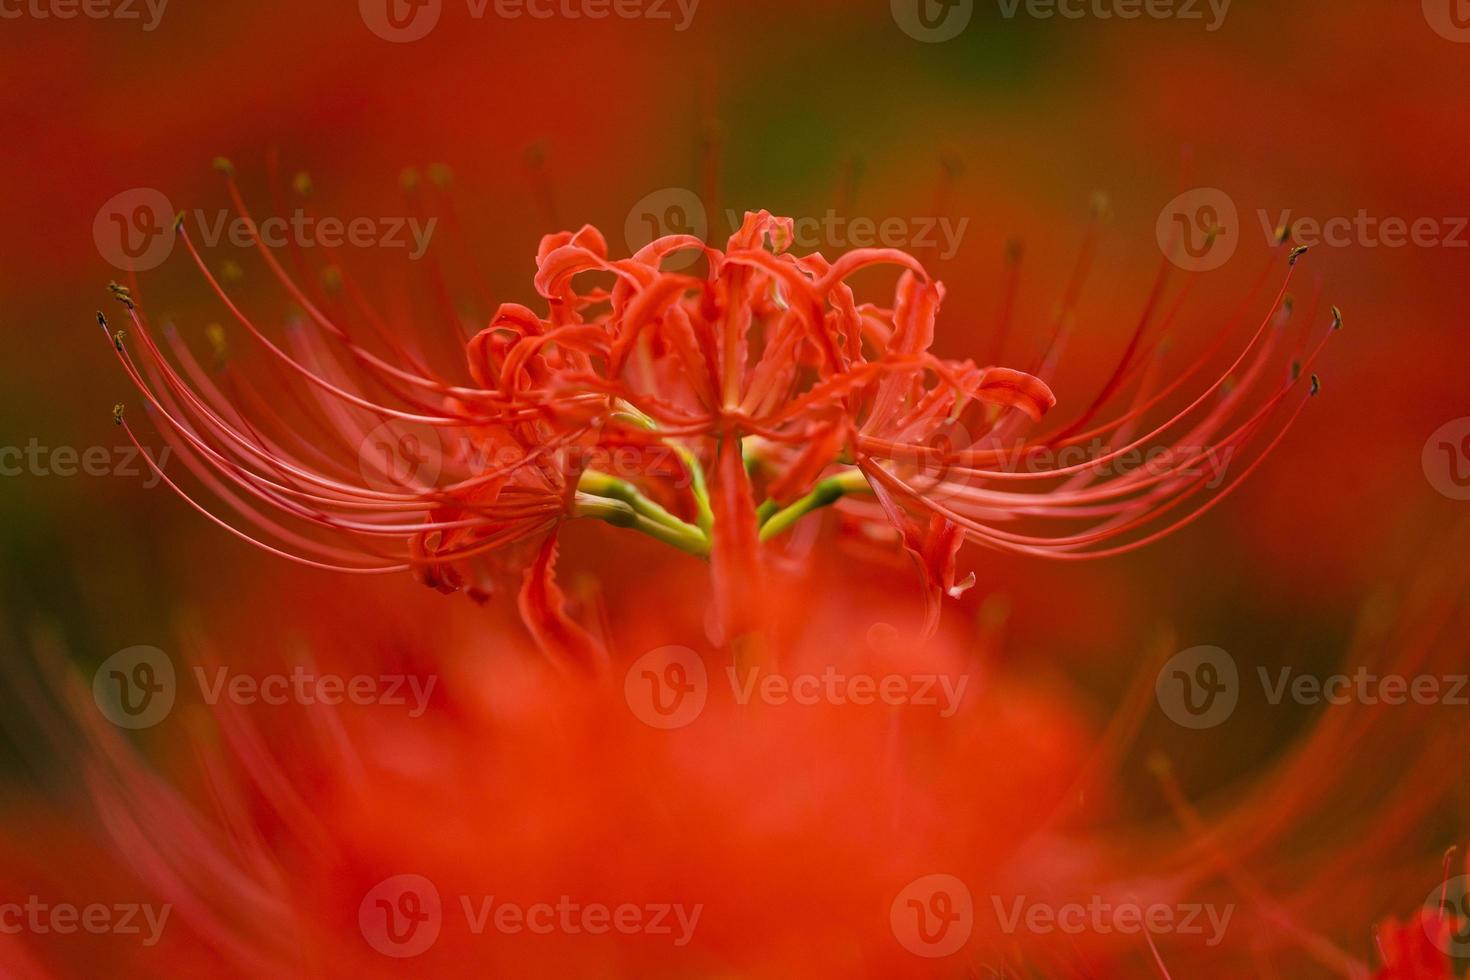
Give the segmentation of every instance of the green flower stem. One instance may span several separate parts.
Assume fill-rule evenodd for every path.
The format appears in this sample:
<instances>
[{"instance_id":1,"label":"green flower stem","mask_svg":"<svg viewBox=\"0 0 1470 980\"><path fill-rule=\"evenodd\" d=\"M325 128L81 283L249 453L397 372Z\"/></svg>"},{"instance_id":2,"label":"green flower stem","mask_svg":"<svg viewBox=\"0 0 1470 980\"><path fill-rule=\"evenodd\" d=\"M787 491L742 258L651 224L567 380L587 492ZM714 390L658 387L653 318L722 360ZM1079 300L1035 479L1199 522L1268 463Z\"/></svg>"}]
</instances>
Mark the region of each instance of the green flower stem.
<instances>
[{"instance_id":1,"label":"green flower stem","mask_svg":"<svg viewBox=\"0 0 1470 980\"><path fill-rule=\"evenodd\" d=\"M655 502L642 494L633 484L597 471L588 470L579 479L578 490L593 495L620 501L627 504L642 516L675 528L689 526Z\"/></svg>"},{"instance_id":2,"label":"green flower stem","mask_svg":"<svg viewBox=\"0 0 1470 980\"><path fill-rule=\"evenodd\" d=\"M577 492L572 515L602 520L614 526L636 530L697 557L706 558L710 552L710 540L700 529L671 517L672 524L649 517L625 501L581 492Z\"/></svg>"},{"instance_id":3,"label":"green flower stem","mask_svg":"<svg viewBox=\"0 0 1470 980\"><path fill-rule=\"evenodd\" d=\"M712 533L714 519L705 475L696 455L690 449L672 441L667 442L678 455L691 476L691 491L695 500L699 527L708 535ZM659 431L656 422L626 402L619 402L620 410L612 416L613 420L652 432ZM614 496L616 500L625 498L595 490L588 490L606 496Z\"/></svg>"},{"instance_id":4,"label":"green flower stem","mask_svg":"<svg viewBox=\"0 0 1470 980\"><path fill-rule=\"evenodd\" d=\"M714 515L711 507L705 475L696 455L686 447L676 444L674 448L691 476L691 491L696 503L698 525L708 536L713 534Z\"/></svg>"},{"instance_id":5,"label":"green flower stem","mask_svg":"<svg viewBox=\"0 0 1470 980\"><path fill-rule=\"evenodd\" d=\"M762 524L759 536L761 541L766 541L784 532L806 515L831 504L845 495L868 490L867 480L859 470L852 469L826 479L817 484L811 492L784 509L771 514Z\"/></svg>"}]
</instances>

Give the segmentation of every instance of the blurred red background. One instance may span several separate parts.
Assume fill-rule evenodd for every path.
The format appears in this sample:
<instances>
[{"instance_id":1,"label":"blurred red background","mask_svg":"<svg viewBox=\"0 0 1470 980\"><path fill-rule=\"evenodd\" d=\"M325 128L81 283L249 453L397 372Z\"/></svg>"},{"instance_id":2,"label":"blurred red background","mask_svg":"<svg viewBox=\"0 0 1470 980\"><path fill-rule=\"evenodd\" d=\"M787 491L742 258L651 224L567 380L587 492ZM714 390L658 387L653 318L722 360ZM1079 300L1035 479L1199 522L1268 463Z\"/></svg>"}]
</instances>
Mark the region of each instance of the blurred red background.
<instances>
[{"instance_id":1,"label":"blurred red background","mask_svg":"<svg viewBox=\"0 0 1470 980\"><path fill-rule=\"evenodd\" d=\"M410 44L377 37L350 3L260 1L249 4L169 4L153 31L125 20L38 18L30 8L0 23L8 145L0 160L5 352L0 400L5 446L125 446L109 415L113 402L137 400L93 322L116 270L93 239L99 207L130 188L158 188L179 210L227 206L212 157L230 157L253 204L269 210L269 161L311 174L320 211L347 216L401 211L403 168L448 164L472 260L497 301L531 302L536 242L548 231L595 223L621 255L630 208L665 187L705 191L710 144L719 163L712 238L724 237L724 208L819 216L839 201L856 216L942 216L969 221L956 253L930 262L948 288L938 348L954 357L989 351L1008 241L1024 242L1018 315L1003 364L1029 361L1068 279L1095 190L1107 193L1112 211L1056 388L1062 406L1085 404L1130 333L1161 256L1154 229L1165 204L1187 187L1219 187L1238 208L1235 257L1201 283L1179 343L1198 346L1223 324L1264 258L1275 216L1434 219L1449 231L1470 209L1462 101L1470 83L1470 45L1441 37L1417 3L1233 4L1216 31L1195 20L1003 17L1001 4L977 4L970 26L952 41L923 44L901 31L888 4L701 0L686 31L665 20L475 19L450 2L436 30ZM961 560L979 585L945 612L960 649L974 649L979 621L1007 610L996 652L1007 684L1064 682L1056 731L1101 730L1167 635L1177 647L1218 644L1248 663L1333 663L1370 598L1395 589L1465 511L1427 479L1420 458L1432 432L1470 410L1465 380L1464 290L1470 235L1461 228L1457 246L1318 245L1305 256L1298 292L1342 307L1347 325L1320 365L1324 390L1271 461L1224 506L1156 547L1104 564L1049 565L968 549ZM433 624L416 642L492 658L523 645L501 611L429 595L407 578L369 585L295 569L253 553L139 478L25 474L0 480L1 576L10 660L28 661L33 627L50 627L85 674L112 652L138 643L172 648L186 618L239 658L276 659L290 636L354 619L345 609L393 606ZM569 534L562 566L603 575L603 603L626 617L628 654L687 639L707 601L693 559L657 557L600 526ZM1264 712L1213 736L1150 729L1144 741L1167 746L1192 794L1218 793L1272 762L1312 720L1309 712ZM82 784L18 722L13 737L6 851L19 861L40 837L60 855L83 847L46 816ZM195 343L222 314L182 254L141 278L145 296ZM1358 912L1353 952L1371 961L1367 929L1387 913L1408 914L1437 879L1435 856L1454 837L1420 831L1416 860ZM897 555L853 585L835 571L827 587L901 609L918 594ZM1145 818L1168 810L1140 755L1108 794L1124 816ZM19 862L10 882L61 881L74 895L117 887L89 861L41 870ZM1062 785L1080 750L1034 757ZM50 965L87 976L89 947L69 947ZM387 283L402 272L399 256L363 255ZM658 596L688 604L661 633ZM264 298L272 292L247 266L245 288ZM963 798L959 813L983 812L992 803Z\"/></svg>"}]
</instances>

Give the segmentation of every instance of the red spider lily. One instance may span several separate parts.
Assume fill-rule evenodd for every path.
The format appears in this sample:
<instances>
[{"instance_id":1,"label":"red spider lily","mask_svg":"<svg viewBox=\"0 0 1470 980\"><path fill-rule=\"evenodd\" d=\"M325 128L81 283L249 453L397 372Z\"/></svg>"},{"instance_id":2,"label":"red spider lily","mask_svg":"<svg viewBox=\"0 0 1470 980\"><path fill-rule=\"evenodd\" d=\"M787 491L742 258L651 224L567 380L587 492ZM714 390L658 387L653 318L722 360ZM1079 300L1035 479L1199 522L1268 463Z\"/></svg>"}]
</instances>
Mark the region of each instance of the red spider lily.
<instances>
[{"instance_id":1,"label":"red spider lily","mask_svg":"<svg viewBox=\"0 0 1470 980\"><path fill-rule=\"evenodd\" d=\"M436 675L439 692L420 718L385 704L180 705L152 733L156 762L98 715L84 680L55 679L72 711L47 726L85 780L99 826L90 828L76 803L26 842L47 860L7 855L0 872L10 889L56 894L80 855L102 868L112 895L173 905L173 922L157 949L100 936L90 954L121 976L169 975L204 962L220 976L419 976L656 975L867 976L1368 977L1376 951L1384 980L1443 980L1450 973L1442 908L1380 928L1376 950L1367 928L1385 904L1429 892L1436 875L1418 873L1425 839L1464 829L1442 823L1464 790L1457 759L1458 712L1359 704L1319 717L1281 758L1200 803L1189 800L1170 766L1155 764L1168 808L1162 815L1121 818L1133 745L1153 697L1150 670L1104 732L1090 737L1083 704L1060 677L1036 686L1010 673L979 626L947 629L922 646L864 633L867 616L900 613L894 598L854 615L845 571L826 563L805 595L776 594L764 610L794 672L834 663L875 675L931 672L973 679L965 708L948 719L916 706L738 704L712 681L704 712L684 729L657 731L637 717L619 684L563 682L507 640L503 657L460 656L483 631L482 616L420 615L425 601L363 604L347 594L327 596L299 626L321 657L313 669ZM1366 624L1348 660L1395 673L1455 668L1466 612L1461 534L1386 623ZM700 902L704 913L688 945L642 936L472 932L460 896L526 903L567 894L580 901ZM1007 930L999 911L1019 895L1039 903L1208 904L1235 912L1215 944L1187 932ZM974 929L961 950L931 960L915 954L894 928L890 903L912 881L939 871L968 884ZM445 903L439 938L411 960L395 959L363 929L359 905L380 881L409 873L429 878ZM677 571L668 570L632 598L622 637L635 650L701 631L694 603L682 601ZM192 662L271 671L275 663L244 656L249 630L228 630L234 641L189 635ZM3 967L81 954L62 937L22 935L0 953ZM1408 767L1381 764L1429 745ZM249 623L259 595L235 614Z\"/></svg>"},{"instance_id":2,"label":"red spider lily","mask_svg":"<svg viewBox=\"0 0 1470 980\"><path fill-rule=\"evenodd\" d=\"M944 290L911 255L892 249L858 249L836 259L790 255L791 220L751 212L722 252L682 234L659 238L628 259L611 259L603 236L591 226L542 239L534 283L547 312L506 303L467 345L468 378L459 384L433 372L343 277L345 300L309 295L255 233L258 252L302 314L287 323L285 347L270 339L224 290L181 225L186 248L233 317L266 351L278 375L272 389L256 387L225 363L216 382L171 331L164 331L173 366L128 287L116 287L147 357L138 363L119 334L111 338L128 374L144 392L176 453L207 488L258 529L254 534L214 517L241 538L311 566L367 574L411 570L436 589L488 596L498 574L529 569L520 603L534 631L560 659L598 660L598 641L567 619L550 578L559 522L589 516L645 533L710 561L726 641L750 632L763 598L762 546L814 510L834 503L862 527L894 528L926 577L931 632L943 593L957 594L956 553L965 539L1008 552L1073 560L1121 554L1155 540L1208 512L1259 465L1318 387L1310 370L1327 338L1289 354L1290 274L1228 367L1162 423L1142 421L1202 372L1233 335L1227 328L1205 354L1166 384L1156 350L1179 316L1184 293L1161 315L1167 263L1121 360L1085 410L1050 432L1030 433L1057 402L1047 382L1065 340L1085 257L1045 355L1032 372L939 358L930 352ZM890 306L859 302L848 278L878 264L901 270ZM708 268L703 276L663 270L668 255L697 248ZM1208 472L1221 457L1242 460L1226 483ZM633 462L612 472L600 462L629 449ZM1268 266L1236 320L1243 321L1267 282ZM1110 403L1131 390L1131 404L1099 422ZM231 200L249 217L228 166L224 165ZM413 465L398 474L393 447ZM1092 444L1092 458L1066 461Z\"/></svg>"}]
</instances>

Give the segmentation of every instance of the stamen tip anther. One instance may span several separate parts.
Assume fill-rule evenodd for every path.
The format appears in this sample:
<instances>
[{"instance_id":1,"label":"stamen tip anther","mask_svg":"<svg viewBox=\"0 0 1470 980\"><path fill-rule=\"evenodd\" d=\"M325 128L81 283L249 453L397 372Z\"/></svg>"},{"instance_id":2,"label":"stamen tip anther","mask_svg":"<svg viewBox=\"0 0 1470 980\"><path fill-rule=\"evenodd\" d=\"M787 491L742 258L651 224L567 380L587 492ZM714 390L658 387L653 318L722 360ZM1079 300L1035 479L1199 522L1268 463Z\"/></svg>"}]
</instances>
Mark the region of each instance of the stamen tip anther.
<instances>
[{"instance_id":1,"label":"stamen tip anther","mask_svg":"<svg viewBox=\"0 0 1470 980\"><path fill-rule=\"evenodd\" d=\"M1321 389L1321 384L1318 375L1314 374L1311 377L1311 387L1310 394L1313 396L1317 395Z\"/></svg>"},{"instance_id":2,"label":"stamen tip anther","mask_svg":"<svg viewBox=\"0 0 1470 980\"><path fill-rule=\"evenodd\" d=\"M1289 258L1289 265L1294 266L1299 258L1309 250L1308 246L1303 245L1294 247L1291 252Z\"/></svg>"},{"instance_id":3,"label":"stamen tip anther","mask_svg":"<svg viewBox=\"0 0 1470 980\"><path fill-rule=\"evenodd\" d=\"M1341 330L1343 326L1343 317L1339 306L1333 305L1331 309L1333 317L1332 330Z\"/></svg>"},{"instance_id":4,"label":"stamen tip anther","mask_svg":"<svg viewBox=\"0 0 1470 980\"><path fill-rule=\"evenodd\" d=\"M300 197L307 197L311 195L314 185L311 177L309 173L305 171L301 171L296 174L292 183L293 189Z\"/></svg>"},{"instance_id":5,"label":"stamen tip anther","mask_svg":"<svg viewBox=\"0 0 1470 980\"><path fill-rule=\"evenodd\" d=\"M114 405L112 412L115 425L122 426L125 412L125 406L122 402Z\"/></svg>"},{"instance_id":6,"label":"stamen tip anther","mask_svg":"<svg viewBox=\"0 0 1470 980\"><path fill-rule=\"evenodd\" d=\"M229 350L226 332L222 325L214 322L205 326L204 330L206 338L211 346L215 370L223 370L227 365L229 358Z\"/></svg>"},{"instance_id":7,"label":"stamen tip anther","mask_svg":"<svg viewBox=\"0 0 1470 980\"><path fill-rule=\"evenodd\" d=\"M135 305L131 297L131 293L129 288L114 281L108 283L108 290L116 300L124 305L130 311L135 309Z\"/></svg>"},{"instance_id":8,"label":"stamen tip anther","mask_svg":"<svg viewBox=\"0 0 1470 980\"><path fill-rule=\"evenodd\" d=\"M233 163L227 158L223 156L218 156L213 159L212 164L213 169L228 177L234 177L236 172Z\"/></svg>"}]
</instances>

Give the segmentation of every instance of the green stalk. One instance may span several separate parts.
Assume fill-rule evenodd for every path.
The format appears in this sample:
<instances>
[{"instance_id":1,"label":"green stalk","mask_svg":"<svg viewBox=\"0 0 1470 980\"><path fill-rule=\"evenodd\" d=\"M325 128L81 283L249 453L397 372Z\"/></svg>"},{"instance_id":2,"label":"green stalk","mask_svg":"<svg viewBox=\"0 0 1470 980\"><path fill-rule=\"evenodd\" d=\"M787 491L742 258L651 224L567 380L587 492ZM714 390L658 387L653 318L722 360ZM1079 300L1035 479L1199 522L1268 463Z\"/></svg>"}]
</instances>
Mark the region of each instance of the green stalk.
<instances>
[{"instance_id":1,"label":"green stalk","mask_svg":"<svg viewBox=\"0 0 1470 980\"><path fill-rule=\"evenodd\" d=\"M699 529L674 518L672 524L652 518L625 501L578 492L574 500L573 516L600 519L614 526L638 531L695 556L705 558L710 554L710 539Z\"/></svg>"},{"instance_id":2,"label":"green stalk","mask_svg":"<svg viewBox=\"0 0 1470 980\"><path fill-rule=\"evenodd\" d=\"M684 446L675 444L673 448L680 457L691 477L691 492L696 502L698 526L708 535L712 535L713 531L714 517L710 502L707 484L704 472L695 454Z\"/></svg>"},{"instance_id":3,"label":"green stalk","mask_svg":"<svg viewBox=\"0 0 1470 980\"><path fill-rule=\"evenodd\" d=\"M784 532L806 515L831 504L845 495L865 491L869 488L866 479L859 469L852 469L826 479L817 484L812 491L789 506L770 515L761 526L759 537L761 541L766 541Z\"/></svg>"}]
</instances>

